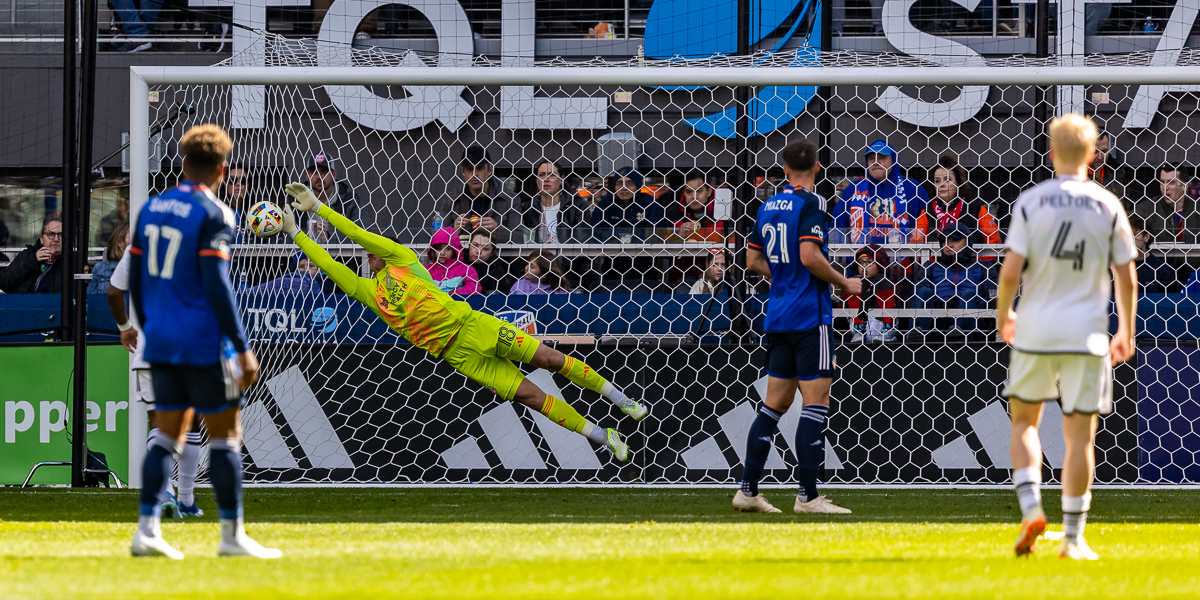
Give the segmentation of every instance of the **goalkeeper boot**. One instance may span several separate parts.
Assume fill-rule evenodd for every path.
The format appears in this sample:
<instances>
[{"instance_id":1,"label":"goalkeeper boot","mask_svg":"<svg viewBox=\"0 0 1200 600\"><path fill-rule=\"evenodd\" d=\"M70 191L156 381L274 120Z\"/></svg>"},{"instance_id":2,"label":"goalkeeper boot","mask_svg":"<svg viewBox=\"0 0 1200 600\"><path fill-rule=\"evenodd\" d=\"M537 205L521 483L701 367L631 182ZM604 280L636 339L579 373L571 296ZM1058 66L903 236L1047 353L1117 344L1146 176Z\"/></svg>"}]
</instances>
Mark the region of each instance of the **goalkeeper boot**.
<instances>
[{"instance_id":1,"label":"goalkeeper boot","mask_svg":"<svg viewBox=\"0 0 1200 600\"><path fill-rule=\"evenodd\" d=\"M801 496L797 495L794 507L794 513L801 513L840 514L851 514L851 510L838 506L834 504L824 496L819 496L808 502L803 501Z\"/></svg>"},{"instance_id":2,"label":"goalkeeper boot","mask_svg":"<svg viewBox=\"0 0 1200 600\"><path fill-rule=\"evenodd\" d=\"M770 513L781 513L782 511L769 503L761 493L754 496L747 496L739 489L735 495L733 501L733 508L738 511L747 512Z\"/></svg>"},{"instance_id":3,"label":"goalkeeper boot","mask_svg":"<svg viewBox=\"0 0 1200 600\"><path fill-rule=\"evenodd\" d=\"M1039 510L1022 520L1021 526L1018 538L1014 546L1014 552L1017 557L1027 556L1033 553L1037 539L1042 535L1046 528L1047 524L1044 513Z\"/></svg>"},{"instance_id":4,"label":"goalkeeper boot","mask_svg":"<svg viewBox=\"0 0 1200 600\"><path fill-rule=\"evenodd\" d=\"M184 554L173 548L158 533L154 536L147 536L139 528L135 533L131 545L130 550L132 556L143 557L164 556L176 560L183 560Z\"/></svg>"},{"instance_id":5,"label":"goalkeeper boot","mask_svg":"<svg viewBox=\"0 0 1200 600\"><path fill-rule=\"evenodd\" d=\"M178 503L175 497L172 493L168 492L166 498L162 503L161 514L162 518L183 518L183 516L180 512Z\"/></svg>"},{"instance_id":6,"label":"goalkeeper boot","mask_svg":"<svg viewBox=\"0 0 1200 600\"><path fill-rule=\"evenodd\" d=\"M616 429L608 428L606 432L605 446L608 447L619 462L627 462L630 455L628 445L623 441L621 436Z\"/></svg>"},{"instance_id":7,"label":"goalkeeper boot","mask_svg":"<svg viewBox=\"0 0 1200 600\"><path fill-rule=\"evenodd\" d=\"M1083 537L1080 537L1074 542L1064 538L1059 554L1060 558L1065 558L1075 560L1098 560L1098 555L1090 549Z\"/></svg>"},{"instance_id":8,"label":"goalkeeper boot","mask_svg":"<svg viewBox=\"0 0 1200 600\"><path fill-rule=\"evenodd\" d=\"M628 398L618 406L623 413L631 418L635 421L639 421L647 415L649 411L648 405Z\"/></svg>"},{"instance_id":9,"label":"goalkeeper boot","mask_svg":"<svg viewBox=\"0 0 1200 600\"><path fill-rule=\"evenodd\" d=\"M275 559L280 558L282 554L280 550L272 548L266 548L242 532L233 541L221 540L218 550L218 556L248 556L256 558L269 559Z\"/></svg>"},{"instance_id":10,"label":"goalkeeper boot","mask_svg":"<svg viewBox=\"0 0 1200 600\"><path fill-rule=\"evenodd\" d=\"M195 504L187 505L177 501L177 511L180 517L180 518L197 517L203 517L204 514L203 510L198 508Z\"/></svg>"}]
</instances>

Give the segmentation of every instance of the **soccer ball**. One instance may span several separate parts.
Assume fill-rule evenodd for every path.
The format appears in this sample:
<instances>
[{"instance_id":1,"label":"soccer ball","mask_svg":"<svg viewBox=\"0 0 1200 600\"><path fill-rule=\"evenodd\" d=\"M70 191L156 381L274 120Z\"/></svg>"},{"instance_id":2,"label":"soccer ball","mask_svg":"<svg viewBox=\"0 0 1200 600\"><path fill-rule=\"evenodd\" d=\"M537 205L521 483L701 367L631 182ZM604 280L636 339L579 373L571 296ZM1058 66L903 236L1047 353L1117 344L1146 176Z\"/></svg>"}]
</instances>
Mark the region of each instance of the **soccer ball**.
<instances>
[{"instance_id":1,"label":"soccer ball","mask_svg":"<svg viewBox=\"0 0 1200 600\"><path fill-rule=\"evenodd\" d=\"M263 201L253 206L247 214L246 219L248 229L256 236L262 238L273 236L282 230L284 214L281 208L273 202Z\"/></svg>"}]
</instances>

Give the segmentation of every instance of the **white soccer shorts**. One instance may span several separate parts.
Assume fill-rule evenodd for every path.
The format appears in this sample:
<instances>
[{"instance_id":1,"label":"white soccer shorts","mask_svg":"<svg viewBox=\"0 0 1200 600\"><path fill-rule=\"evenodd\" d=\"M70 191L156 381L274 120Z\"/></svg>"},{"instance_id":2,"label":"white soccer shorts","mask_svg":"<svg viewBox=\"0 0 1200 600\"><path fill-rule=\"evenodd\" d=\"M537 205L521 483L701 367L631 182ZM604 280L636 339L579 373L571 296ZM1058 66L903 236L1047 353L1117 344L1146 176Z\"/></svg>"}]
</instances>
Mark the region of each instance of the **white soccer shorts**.
<instances>
[{"instance_id":1,"label":"white soccer shorts","mask_svg":"<svg viewBox=\"0 0 1200 600\"><path fill-rule=\"evenodd\" d=\"M145 408L149 411L156 410L155 403L155 399L150 370L148 369L135 369L134 394L135 399L144 403L148 406Z\"/></svg>"},{"instance_id":2,"label":"white soccer shorts","mask_svg":"<svg viewBox=\"0 0 1200 600\"><path fill-rule=\"evenodd\" d=\"M1100 356L1085 354L1051 353L1029 353L1011 350L1008 380L1002 395L1006 397L1014 397L1027 402L1051 401L1061 398L1062 413L1109 414L1112 410L1113 372L1110 355Z\"/></svg>"}]
</instances>

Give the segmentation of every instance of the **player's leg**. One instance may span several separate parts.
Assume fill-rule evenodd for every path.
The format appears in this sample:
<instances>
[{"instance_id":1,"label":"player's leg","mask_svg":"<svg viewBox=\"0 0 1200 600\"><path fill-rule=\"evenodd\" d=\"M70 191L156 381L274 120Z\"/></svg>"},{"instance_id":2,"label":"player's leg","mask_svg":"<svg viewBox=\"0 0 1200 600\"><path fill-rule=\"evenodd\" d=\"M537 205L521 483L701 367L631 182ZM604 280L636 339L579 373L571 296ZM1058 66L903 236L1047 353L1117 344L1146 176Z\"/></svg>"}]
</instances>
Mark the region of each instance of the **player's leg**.
<instances>
[{"instance_id":1,"label":"player's leg","mask_svg":"<svg viewBox=\"0 0 1200 600\"><path fill-rule=\"evenodd\" d=\"M1111 412L1112 370L1108 357L1074 355L1062 357L1063 367L1060 377L1064 415L1063 429L1066 448L1062 476L1063 541L1059 556L1079 560L1094 560L1099 557L1088 546L1083 537L1083 533L1091 499L1090 489L1095 469L1094 443L1099 414Z\"/></svg>"},{"instance_id":2,"label":"player's leg","mask_svg":"<svg viewBox=\"0 0 1200 600\"><path fill-rule=\"evenodd\" d=\"M177 504L176 513L179 517L199 517L204 515L203 511L195 506L194 495L195 480L197 475L200 460L202 440L201 419L193 419L191 428L186 436L186 440L178 461L178 483L176 499Z\"/></svg>"},{"instance_id":3,"label":"player's leg","mask_svg":"<svg viewBox=\"0 0 1200 600\"><path fill-rule=\"evenodd\" d=\"M817 481L824 462L825 450L824 432L830 404L830 390L836 371L836 358L831 327L824 324L815 330L791 335L795 338L797 351L794 357L799 388L803 401L795 442L798 463L797 472L800 485L793 512L802 513L848 514L850 510L836 505L818 492Z\"/></svg>"},{"instance_id":4,"label":"player's leg","mask_svg":"<svg viewBox=\"0 0 1200 600\"><path fill-rule=\"evenodd\" d=\"M746 456L740 488L735 494L733 505L735 509L747 512L779 513L783 512L772 505L759 492L758 486L778 427L778 421L794 401L796 389L796 380L769 374L767 380L767 392L764 401L751 425L747 443ZM772 373L770 359L772 346L768 346L768 373ZM774 347L777 353L781 353L782 348Z\"/></svg>"},{"instance_id":5,"label":"player's leg","mask_svg":"<svg viewBox=\"0 0 1200 600\"><path fill-rule=\"evenodd\" d=\"M628 447L615 429L602 429L581 415L565 401L547 394L537 386L521 375L518 369L506 360L495 358L493 360L503 360L521 379L511 399L540 412L555 423L567 429L582 435L594 443L607 447L619 461L624 462L630 457ZM498 394L504 397L499 388L496 388Z\"/></svg>"},{"instance_id":6,"label":"player's leg","mask_svg":"<svg viewBox=\"0 0 1200 600\"><path fill-rule=\"evenodd\" d=\"M1025 556L1033 552L1035 543L1047 526L1040 495L1042 452L1038 430L1042 413L1042 402L1058 396L1056 359L1054 355L1039 355L1012 350L1010 356L1009 378L1002 395L1009 397L1009 409L1011 421L1010 456L1012 462L1014 486L1022 513L1022 522L1013 552L1018 556Z\"/></svg>"},{"instance_id":7,"label":"player's leg","mask_svg":"<svg viewBox=\"0 0 1200 600\"><path fill-rule=\"evenodd\" d=\"M138 527L131 543L131 553L135 556L164 556L175 559L182 559L184 555L171 547L162 537L160 523L163 505L168 493L169 479L183 439L183 433L189 426L193 414L187 403L187 396L174 366L154 367L153 385L155 389L156 407L155 421L156 429L148 442L148 449L142 467L142 488L140 492Z\"/></svg>"},{"instance_id":8,"label":"player's leg","mask_svg":"<svg viewBox=\"0 0 1200 600\"><path fill-rule=\"evenodd\" d=\"M149 369L133 369L134 377L134 396L136 400L145 403L147 407L147 418L149 429L147 437L147 453L151 449L159 431L155 415L156 414L155 397L152 382L152 377ZM179 516L178 507L173 491L173 487L168 483L165 499L161 502L160 515L165 518L171 518ZM176 464L174 456L170 466L167 470L168 478L175 472Z\"/></svg>"}]
</instances>

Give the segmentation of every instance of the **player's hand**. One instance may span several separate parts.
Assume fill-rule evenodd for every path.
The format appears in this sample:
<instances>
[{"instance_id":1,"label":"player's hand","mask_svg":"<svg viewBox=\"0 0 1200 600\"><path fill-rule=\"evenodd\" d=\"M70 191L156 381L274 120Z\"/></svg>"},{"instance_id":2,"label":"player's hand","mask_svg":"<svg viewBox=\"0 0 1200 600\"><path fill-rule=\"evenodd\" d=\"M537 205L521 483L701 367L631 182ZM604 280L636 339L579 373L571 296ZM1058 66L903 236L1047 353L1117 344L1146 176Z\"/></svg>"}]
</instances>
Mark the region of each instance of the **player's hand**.
<instances>
[{"instance_id":1,"label":"player's hand","mask_svg":"<svg viewBox=\"0 0 1200 600\"><path fill-rule=\"evenodd\" d=\"M318 211L322 204L307 186L301 183L295 182L288 184L285 188L285 192L289 195L293 197L295 201L291 203L292 207L301 211L314 213Z\"/></svg>"},{"instance_id":2,"label":"player's hand","mask_svg":"<svg viewBox=\"0 0 1200 600\"><path fill-rule=\"evenodd\" d=\"M1017 317L1017 313L1010 308L1005 315L1002 311L998 316L997 321L998 330L1002 340L1009 345L1013 344L1015 333L1015 326Z\"/></svg>"},{"instance_id":3,"label":"player's hand","mask_svg":"<svg viewBox=\"0 0 1200 600\"><path fill-rule=\"evenodd\" d=\"M241 378L238 383L242 389L247 389L258 380L259 364L253 350L248 349L237 355L238 362L242 372Z\"/></svg>"},{"instance_id":4,"label":"player's hand","mask_svg":"<svg viewBox=\"0 0 1200 600\"><path fill-rule=\"evenodd\" d=\"M294 236L299 231L294 212L293 212L292 208L285 203L283 207L282 207L284 215L282 223L282 231L289 236Z\"/></svg>"},{"instance_id":5,"label":"player's hand","mask_svg":"<svg viewBox=\"0 0 1200 600\"><path fill-rule=\"evenodd\" d=\"M1110 352L1112 363L1117 364L1127 361L1133 357L1135 350L1131 334L1119 330L1116 335L1110 340Z\"/></svg>"},{"instance_id":6,"label":"player's hand","mask_svg":"<svg viewBox=\"0 0 1200 600\"><path fill-rule=\"evenodd\" d=\"M131 353L136 351L138 334L136 328L131 328L124 331L120 332L120 340L123 346Z\"/></svg>"},{"instance_id":7,"label":"player's hand","mask_svg":"<svg viewBox=\"0 0 1200 600\"><path fill-rule=\"evenodd\" d=\"M37 261L43 263L50 264L53 260L54 255L52 251L49 247L41 247L36 253L36 257Z\"/></svg>"},{"instance_id":8,"label":"player's hand","mask_svg":"<svg viewBox=\"0 0 1200 600\"><path fill-rule=\"evenodd\" d=\"M862 279L857 277L847 279L843 288L846 293L852 296L860 296L862 292Z\"/></svg>"}]
</instances>

